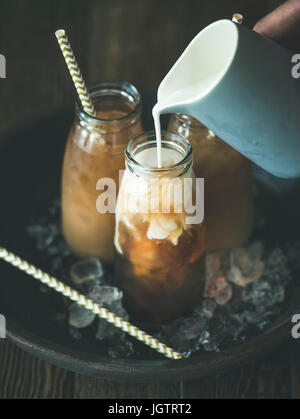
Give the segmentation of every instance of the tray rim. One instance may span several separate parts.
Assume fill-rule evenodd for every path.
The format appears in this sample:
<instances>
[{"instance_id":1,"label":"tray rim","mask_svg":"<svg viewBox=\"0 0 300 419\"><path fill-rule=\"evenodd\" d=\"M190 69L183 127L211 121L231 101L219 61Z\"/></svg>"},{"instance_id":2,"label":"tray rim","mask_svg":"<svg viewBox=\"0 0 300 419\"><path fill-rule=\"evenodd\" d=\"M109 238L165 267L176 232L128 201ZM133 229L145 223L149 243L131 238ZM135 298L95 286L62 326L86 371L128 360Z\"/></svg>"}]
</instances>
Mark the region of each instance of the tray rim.
<instances>
[{"instance_id":1,"label":"tray rim","mask_svg":"<svg viewBox=\"0 0 300 419\"><path fill-rule=\"evenodd\" d=\"M95 378L126 382L148 383L159 382L170 382L203 378L218 373L223 373L246 362L263 355L279 344L291 339L291 318L280 326L269 332L250 338L246 343L229 348L217 353L205 353L193 356L189 359L178 361L167 360L153 361L126 359L114 359L102 356L98 357L94 355L68 348L58 343L52 342L33 333L19 326L8 319L7 337L20 348L33 355L58 367L77 373Z\"/></svg>"}]
</instances>

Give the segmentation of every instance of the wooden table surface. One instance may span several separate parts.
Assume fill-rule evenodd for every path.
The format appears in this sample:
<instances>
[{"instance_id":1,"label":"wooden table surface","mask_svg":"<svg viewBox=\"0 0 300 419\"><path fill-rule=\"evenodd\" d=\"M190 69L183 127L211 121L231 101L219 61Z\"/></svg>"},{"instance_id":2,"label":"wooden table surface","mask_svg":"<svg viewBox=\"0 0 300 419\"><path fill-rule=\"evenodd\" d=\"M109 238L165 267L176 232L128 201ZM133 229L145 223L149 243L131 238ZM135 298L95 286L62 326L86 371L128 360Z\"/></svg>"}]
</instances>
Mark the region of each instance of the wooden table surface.
<instances>
[{"instance_id":1,"label":"wooden table surface","mask_svg":"<svg viewBox=\"0 0 300 419\"><path fill-rule=\"evenodd\" d=\"M243 13L249 26L283 1L275 0L165 0L0 0L0 53L5 55L7 62L7 79L0 79L0 134L37 115L48 111L70 100L74 95L72 86L54 36L54 31L61 27L66 29L87 82L105 79L124 79L133 83L143 92L153 92L186 45L199 30L209 23L220 18L229 17L235 12ZM300 369L299 344L295 342L283 345L261 360L255 361L232 372L198 381L180 383L144 385L122 384L92 379L54 367L25 353L6 340L0 340L0 398L164 398L300 398Z\"/></svg>"},{"instance_id":2,"label":"wooden table surface","mask_svg":"<svg viewBox=\"0 0 300 419\"><path fill-rule=\"evenodd\" d=\"M8 341L0 340L0 399L14 398L29 399L37 398L50 399L140 399L179 399L183 398L202 399L300 399L300 342L286 344L276 349L263 359L254 361L242 367L227 373L196 381L184 382L177 382L166 384L137 384L110 382L86 377L55 367L24 352Z\"/></svg>"}]
</instances>

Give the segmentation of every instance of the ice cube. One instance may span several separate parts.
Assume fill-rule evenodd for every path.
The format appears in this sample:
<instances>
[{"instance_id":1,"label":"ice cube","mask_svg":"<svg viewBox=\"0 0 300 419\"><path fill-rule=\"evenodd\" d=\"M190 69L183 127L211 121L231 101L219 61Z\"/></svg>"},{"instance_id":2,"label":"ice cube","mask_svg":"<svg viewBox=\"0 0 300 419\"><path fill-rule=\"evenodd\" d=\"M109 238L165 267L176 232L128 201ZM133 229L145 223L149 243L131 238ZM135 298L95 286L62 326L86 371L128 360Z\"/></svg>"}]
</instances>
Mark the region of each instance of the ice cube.
<instances>
[{"instance_id":1,"label":"ice cube","mask_svg":"<svg viewBox=\"0 0 300 419\"><path fill-rule=\"evenodd\" d=\"M162 329L158 337L161 341L165 342L175 349L181 353L188 353L192 351L198 350L202 340L207 333L207 329L208 323L206 318L201 314L199 313L192 316L178 319L171 323L162 327Z\"/></svg>"},{"instance_id":2,"label":"ice cube","mask_svg":"<svg viewBox=\"0 0 300 419\"><path fill-rule=\"evenodd\" d=\"M208 319L212 319L214 315L217 305L216 301L212 299L205 299L202 304L202 312L204 316Z\"/></svg>"},{"instance_id":3,"label":"ice cube","mask_svg":"<svg viewBox=\"0 0 300 419\"><path fill-rule=\"evenodd\" d=\"M29 236L34 237L36 237L45 232L45 226L41 225L36 222L29 225L26 229L27 232Z\"/></svg>"},{"instance_id":4,"label":"ice cube","mask_svg":"<svg viewBox=\"0 0 300 419\"><path fill-rule=\"evenodd\" d=\"M227 283L225 278L221 269L221 253L213 253L206 256L206 281L204 297L212 299L215 298L219 290L224 287L224 283Z\"/></svg>"},{"instance_id":5,"label":"ice cube","mask_svg":"<svg viewBox=\"0 0 300 419\"><path fill-rule=\"evenodd\" d=\"M76 302L69 307L69 325L77 329L82 329L87 327L91 325L95 319L97 315L81 306L79 306Z\"/></svg>"},{"instance_id":6,"label":"ice cube","mask_svg":"<svg viewBox=\"0 0 300 419\"><path fill-rule=\"evenodd\" d=\"M257 309L261 312L267 311L268 309L280 304L284 301L285 297L285 291L284 287L280 284L272 283L266 280L262 280L252 285L254 286L250 288L245 290L242 295L243 301L251 304L257 307Z\"/></svg>"},{"instance_id":7,"label":"ice cube","mask_svg":"<svg viewBox=\"0 0 300 419\"><path fill-rule=\"evenodd\" d=\"M277 247L270 253L267 260L266 267L264 273L264 278L268 279L271 282L276 282L281 284L289 282L291 278L290 270L287 265L288 263L288 259L281 248Z\"/></svg>"},{"instance_id":8,"label":"ice cube","mask_svg":"<svg viewBox=\"0 0 300 419\"><path fill-rule=\"evenodd\" d=\"M59 257L58 257L51 259L51 272L56 272L62 269L64 265L63 264L63 259Z\"/></svg>"},{"instance_id":9,"label":"ice cube","mask_svg":"<svg viewBox=\"0 0 300 419\"><path fill-rule=\"evenodd\" d=\"M159 240L163 240L167 239L170 234L170 231L169 231L163 227L157 218L152 217L148 230L147 235L148 239L152 240L155 239Z\"/></svg>"},{"instance_id":10,"label":"ice cube","mask_svg":"<svg viewBox=\"0 0 300 419\"><path fill-rule=\"evenodd\" d=\"M205 298L214 299L218 305L225 305L231 299L232 295L232 288L230 284L229 284L224 276L215 276L217 277L211 279L210 283L206 283ZM218 274L221 275L221 273Z\"/></svg>"},{"instance_id":11,"label":"ice cube","mask_svg":"<svg viewBox=\"0 0 300 419\"><path fill-rule=\"evenodd\" d=\"M57 250L60 256L64 256L66 257L71 255L72 254L71 250L67 244L64 240L60 240L57 244Z\"/></svg>"},{"instance_id":12,"label":"ice cube","mask_svg":"<svg viewBox=\"0 0 300 419\"><path fill-rule=\"evenodd\" d=\"M96 284L92 288L89 293L89 298L93 300L96 304L104 305L109 308L112 304L123 299L123 292L119 289L115 287Z\"/></svg>"},{"instance_id":13,"label":"ice cube","mask_svg":"<svg viewBox=\"0 0 300 419\"><path fill-rule=\"evenodd\" d=\"M61 312L57 313L54 317L54 322L57 323L64 323L66 320L66 314L64 313L59 313Z\"/></svg>"},{"instance_id":14,"label":"ice cube","mask_svg":"<svg viewBox=\"0 0 300 419\"><path fill-rule=\"evenodd\" d=\"M43 250L45 249L52 244L55 238L55 236L51 234L51 231L47 230L45 230L37 236L37 246L38 250Z\"/></svg>"},{"instance_id":15,"label":"ice cube","mask_svg":"<svg viewBox=\"0 0 300 419\"><path fill-rule=\"evenodd\" d=\"M107 338L110 338L114 336L123 336L124 332L120 329L102 319L99 319L99 323L96 335L96 338L101 341Z\"/></svg>"},{"instance_id":16,"label":"ice cube","mask_svg":"<svg viewBox=\"0 0 300 419\"><path fill-rule=\"evenodd\" d=\"M77 329L72 327L69 328L69 333L72 338L79 341L80 340L81 340L83 336L82 337L82 333Z\"/></svg>"},{"instance_id":17,"label":"ice cube","mask_svg":"<svg viewBox=\"0 0 300 419\"><path fill-rule=\"evenodd\" d=\"M206 256L206 275L208 282L218 276L221 268L221 257L220 253L211 253Z\"/></svg>"},{"instance_id":18,"label":"ice cube","mask_svg":"<svg viewBox=\"0 0 300 419\"><path fill-rule=\"evenodd\" d=\"M300 273L300 243L298 242L291 242L286 245L286 257L287 265L292 269L298 273L299 271Z\"/></svg>"},{"instance_id":19,"label":"ice cube","mask_svg":"<svg viewBox=\"0 0 300 419\"><path fill-rule=\"evenodd\" d=\"M132 342L127 339L125 335L120 338L112 338L109 346L108 353L109 356L114 359L119 358L123 359L126 358L130 357L134 352L134 348Z\"/></svg>"},{"instance_id":20,"label":"ice cube","mask_svg":"<svg viewBox=\"0 0 300 419\"><path fill-rule=\"evenodd\" d=\"M118 316L124 319L125 320L129 320L129 316L127 312L123 306L123 304L121 300L118 300L113 302L110 305L110 311L111 311Z\"/></svg>"},{"instance_id":21,"label":"ice cube","mask_svg":"<svg viewBox=\"0 0 300 419\"><path fill-rule=\"evenodd\" d=\"M236 285L241 287L245 287L252 283L258 281L262 276L265 264L261 259L263 250L261 242L255 242L247 248L243 247L239 247L234 249L230 252L230 262L231 266L230 270L228 274L228 280Z\"/></svg>"},{"instance_id":22,"label":"ice cube","mask_svg":"<svg viewBox=\"0 0 300 419\"><path fill-rule=\"evenodd\" d=\"M70 273L73 283L79 286L91 281L98 280L104 276L103 268L101 263L98 259L94 258L88 258L90 259L85 259L75 263L71 268Z\"/></svg>"},{"instance_id":23,"label":"ice cube","mask_svg":"<svg viewBox=\"0 0 300 419\"><path fill-rule=\"evenodd\" d=\"M230 284L229 285L225 279L224 281L220 281L218 282L216 294L215 299L217 304L220 305L224 305L230 301L232 297L232 292L233 294L232 288Z\"/></svg>"}]
</instances>

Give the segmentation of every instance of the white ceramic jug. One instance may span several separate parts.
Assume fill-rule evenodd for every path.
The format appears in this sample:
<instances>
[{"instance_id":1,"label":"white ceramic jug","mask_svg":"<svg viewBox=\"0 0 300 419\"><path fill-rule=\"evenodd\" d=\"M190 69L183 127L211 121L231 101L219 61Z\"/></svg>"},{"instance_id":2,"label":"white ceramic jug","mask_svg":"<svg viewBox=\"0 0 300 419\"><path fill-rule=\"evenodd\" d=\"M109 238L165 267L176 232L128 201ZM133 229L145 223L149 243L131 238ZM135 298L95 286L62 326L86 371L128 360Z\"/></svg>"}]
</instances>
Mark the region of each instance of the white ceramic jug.
<instances>
[{"instance_id":1,"label":"white ceramic jug","mask_svg":"<svg viewBox=\"0 0 300 419\"><path fill-rule=\"evenodd\" d=\"M160 85L158 92L158 103L155 108L160 114L169 113L182 113L195 117L226 142L273 175L284 178L300 177L300 79L292 78L292 61L293 53L247 28L230 20L220 20L208 26L196 36Z\"/></svg>"}]
</instances>

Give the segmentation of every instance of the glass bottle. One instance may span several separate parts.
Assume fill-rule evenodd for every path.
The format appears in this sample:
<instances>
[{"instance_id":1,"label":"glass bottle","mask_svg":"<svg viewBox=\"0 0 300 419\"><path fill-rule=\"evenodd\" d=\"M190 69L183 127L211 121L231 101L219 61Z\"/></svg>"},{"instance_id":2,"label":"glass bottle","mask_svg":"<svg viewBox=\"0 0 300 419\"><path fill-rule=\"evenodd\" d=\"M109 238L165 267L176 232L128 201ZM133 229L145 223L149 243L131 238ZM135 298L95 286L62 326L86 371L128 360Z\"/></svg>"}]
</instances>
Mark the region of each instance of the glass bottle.
<instances>
[{"instance_id":1,"label":"glass bottle","mask_svg":"<svg viewBox=\"0 0 300 419\"><path fill-rule=\"evenodd\" d=\"M216 136L197 120L185 115L172 115L169 125L169 131L184 135L191 143L194 150L194 170L196 177L205 178L205 212L206 234L206 248L208 252L229 249L245 243L250 238L253 228L254 207L253 202L251 165L250 161Z\"/></svg>"},{"instance_id":2,"label":"glass bottle","mask_svg":"<svg viewBox=\"0 0 300 419\"><path fill-rule=\"evenodd\" d=\"M115 218L114 213L100 214L95 206L100 193L96 188L99 179L108 178L112 179L119 188L119 171L125 169L124 150L129 140L142 132L141 115L141 96L135 87L128 83L111 82L107 83L97 84L89 90L96 109L97 117L92 117L85 112L80 104L76 104L76 117L70 133L66 148L63 168L62 191L62 217L63 231L66 239L74 253L82 257L98 257L105 263L113 263Z\"/></svg>"},{"instance_id":3,"label":"glass bottle","mask_svg":"<svg viewBox=\"0 0 300 419\"><path fill-rule=\"evenodd\" d=\"M149 133L138 137L129 143L126 152L126 170L120 189L116 214L116 229L115 242L116 252L115 269L117 285L124 290L128 307L147 321L159 324L169 321L190 309L202 299L205 282L204 276L205 254L204 239L205 229L200 209L197 217L192 220L188 217L199 210L185 205L194 202L204 203L196 186L192 168L193 154L191 145L183 136L164 132L162 142L162 169L157 169L157 151L155 134ZM182 201L184 195L184 206Z\"/></svg>"}]
</instances>

